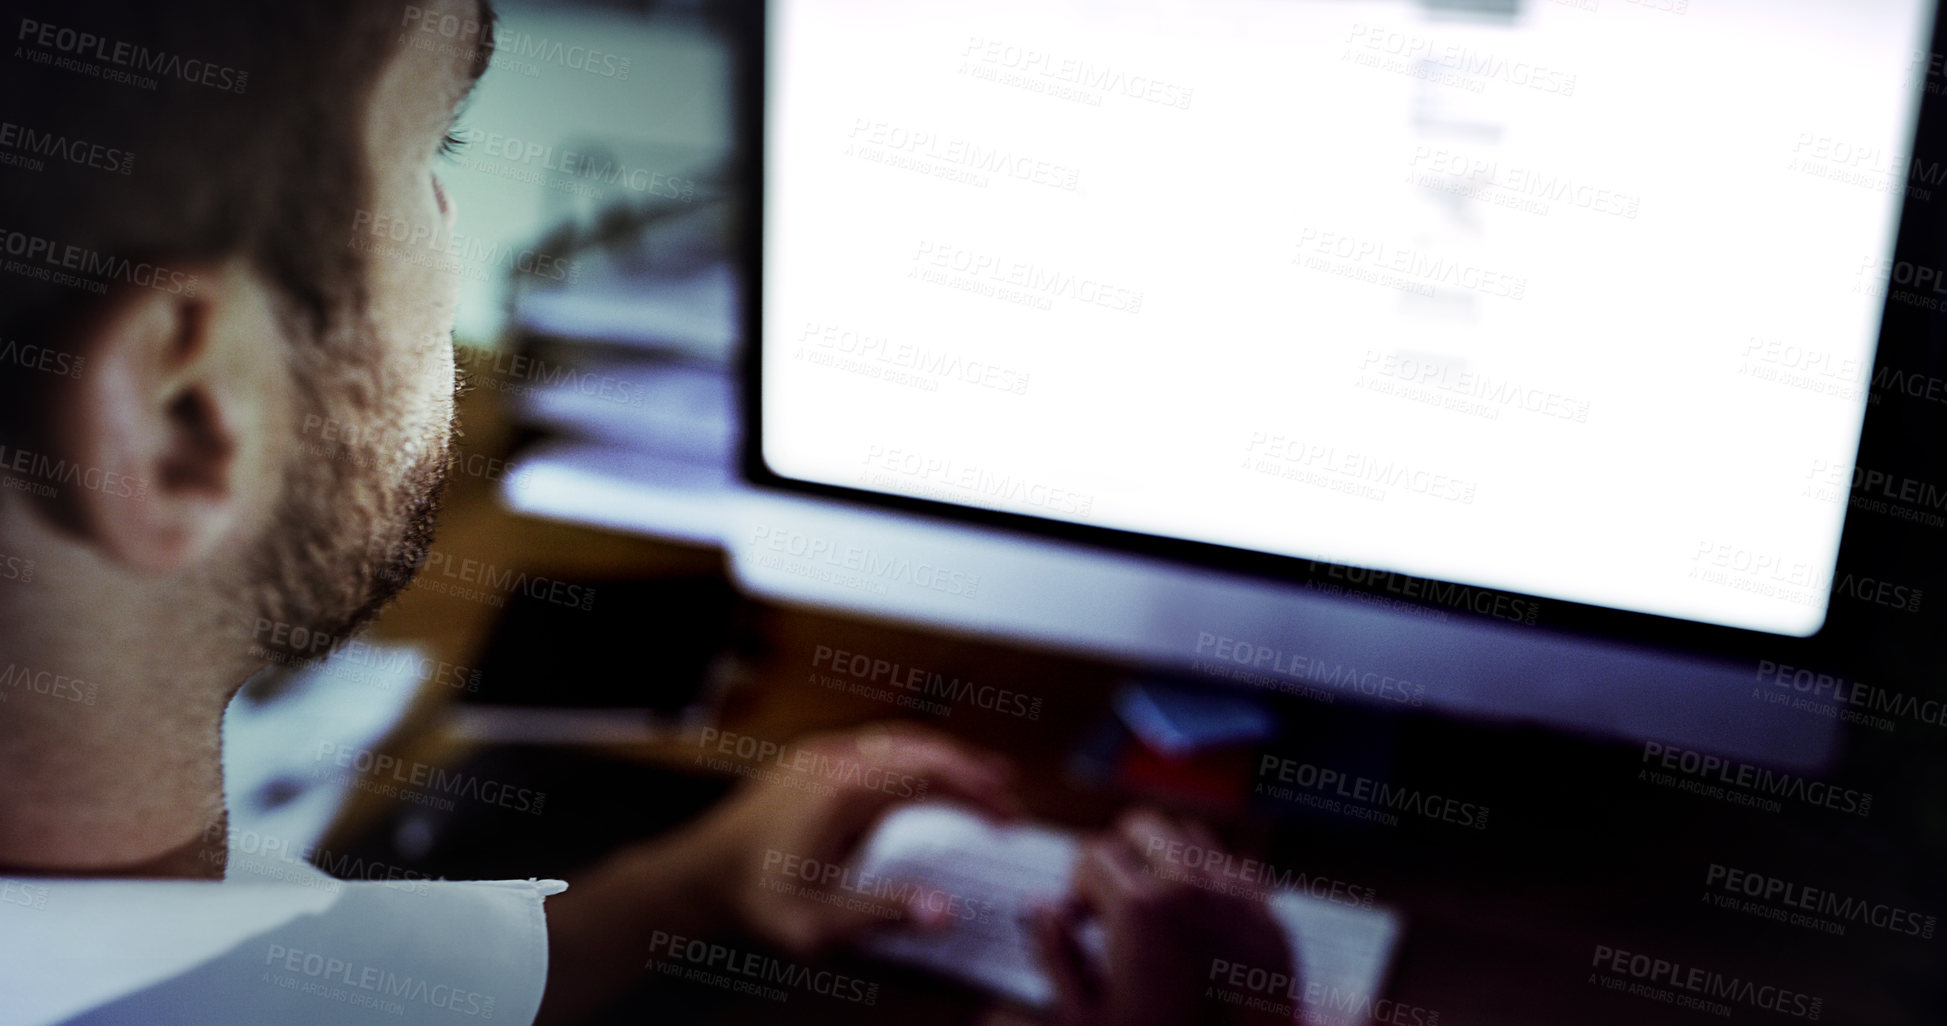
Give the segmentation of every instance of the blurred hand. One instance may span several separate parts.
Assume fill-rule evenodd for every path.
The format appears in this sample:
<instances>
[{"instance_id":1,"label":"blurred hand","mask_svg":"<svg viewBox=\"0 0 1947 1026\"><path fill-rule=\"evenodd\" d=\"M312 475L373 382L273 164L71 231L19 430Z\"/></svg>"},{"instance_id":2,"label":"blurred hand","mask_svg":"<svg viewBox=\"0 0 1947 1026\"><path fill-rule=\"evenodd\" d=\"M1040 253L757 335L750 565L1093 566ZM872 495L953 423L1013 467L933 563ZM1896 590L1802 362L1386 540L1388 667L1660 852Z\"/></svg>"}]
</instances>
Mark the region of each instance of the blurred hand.
<instances>
[{"instance_id":1,"label":"blurred hand","mask_svg":"<svg viewBox=\"0 0 1947 1026\"><path fill-rule=\"evenodd\" d=\"M889 897L876 897L860 889L849 867L856 849L884 813L905 802L936 798L955 800L999 819L1013 818L1020 811L1012 790L1012 769L1003 757L967 747L937 731L902 722L808 737L790 745L786 757L765 767L766 775L743 786L713 813L707 826L723 864L716 883L720 899L736 923L751 934L798 957L811 957L872 927L905 922L924 928L941 925L945 914L917 901L910 908Z\"/></svg>"},{"instance_id":2,"label":"blurred hand","mask_svg":"<svg viewBox=\"0 0 1947 1026\"><path fill-rule=\"evenodd\" d=\"M1186 845L1221 851L1215 837L1199 822L1178 823L1150 810L1128 812L1109 835L1088 842L1077 865L1068 900L1037 917L1036 933L1040 954L1056 985L1056 1020L1066 1026L1181 1026L1192 1023L1290 1025L1295 1015L1243 1008L1206 995L1211 989L1235 991L1212 972L1220 963L1288 974L1295 963L1281 929L1271 916L1261 894L1180 859ZM1108 934L1106 973L1076 944L1076 930L1087 917L1097 919ZM1270 993L1250 994L1272 1004L1290 1004L1299 987L1289 986Z\"/></svg>"}]
</instances>

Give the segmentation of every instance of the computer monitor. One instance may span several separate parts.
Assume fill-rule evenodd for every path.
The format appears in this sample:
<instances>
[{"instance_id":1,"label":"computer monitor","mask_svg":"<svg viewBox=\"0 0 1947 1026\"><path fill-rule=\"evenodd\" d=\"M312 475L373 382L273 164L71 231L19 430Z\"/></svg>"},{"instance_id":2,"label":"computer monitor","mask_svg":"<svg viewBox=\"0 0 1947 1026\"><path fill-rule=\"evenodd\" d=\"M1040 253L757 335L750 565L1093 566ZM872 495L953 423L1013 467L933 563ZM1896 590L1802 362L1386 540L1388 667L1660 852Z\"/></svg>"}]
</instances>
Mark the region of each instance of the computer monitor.
<instances>
[{"instance_id":1,"label":"computer monitor","mask_svg":"<svg viewBox=\"0 0 1947 1026\"><path fill-rule=\"evenodd\" d=\"M1932 2L1401 2L1022 0L909 4L883 0L775 0L766 7L751 147L759 161L744 471L757 489L732 540L733 566L747 587L780 598L1075 648L1258 686L1322 685L1385 702L1385 680L1411 683L1416 705L1701 744L1775 762L1815 766L1832 752L1831 723L1751 703L1754 669L1831 655L1848 604L1917 605L1925 587L1842 559L1844 530L1858 521L1856 469L1888 294L1939 279L1894 250L1904 205L1933 186L1912 145L1934 64ZM1919 494L1910 520L1939 515Z\"/></svg>"}]
</instances>

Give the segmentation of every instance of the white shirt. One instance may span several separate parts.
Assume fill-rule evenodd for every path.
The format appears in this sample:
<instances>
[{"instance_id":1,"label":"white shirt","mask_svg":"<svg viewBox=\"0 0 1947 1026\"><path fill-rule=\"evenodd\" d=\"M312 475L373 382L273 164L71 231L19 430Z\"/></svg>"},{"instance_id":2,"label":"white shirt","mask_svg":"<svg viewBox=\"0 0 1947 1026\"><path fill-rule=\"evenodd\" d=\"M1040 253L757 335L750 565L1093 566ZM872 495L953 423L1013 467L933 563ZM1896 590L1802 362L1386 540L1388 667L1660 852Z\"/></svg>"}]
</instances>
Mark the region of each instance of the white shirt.
<instances>
[{"instance_id":1,"label":"white shirt","mask_svg":"<svg viewBox=\"0 0 1947 1026\"><path fill-rule=\"evenodd\" d=\"M567 888L563 881L339 881L303 865L289 882L102 880L0 878L0 1026L141 1024L408 1024L531 1024L545 985L548 951L542 899Z\"/></svg>"}]
</instances>

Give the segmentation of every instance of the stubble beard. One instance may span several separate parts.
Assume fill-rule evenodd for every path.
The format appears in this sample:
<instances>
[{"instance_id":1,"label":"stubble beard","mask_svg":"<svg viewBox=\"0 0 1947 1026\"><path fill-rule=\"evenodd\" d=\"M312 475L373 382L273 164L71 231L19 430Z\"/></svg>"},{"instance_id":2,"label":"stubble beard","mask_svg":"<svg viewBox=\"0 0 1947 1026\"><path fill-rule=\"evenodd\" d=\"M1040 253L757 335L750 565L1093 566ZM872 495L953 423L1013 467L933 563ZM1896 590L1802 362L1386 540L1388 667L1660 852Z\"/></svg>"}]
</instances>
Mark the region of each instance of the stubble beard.
<instances>
[{"instance_id":1,"label":"stubble beard","mask_svg":"<svg viewBox=\"0 0 1947 1026\"><path fill-rule=\"evenodd\" d=\"M352 640L412 581L430 553L444 489L450 473L455 425L450 422L420 427L423 454L402 468L399 446L405 428L389 422L383 399L402 383L389 380L386 368L318 348L296 369L299 424L357 425L358 431L338 433L343 441L327 442L301 436L297 454L284 468L282 492L272 525L246 559L242 604L253 618L251 656L262 663L288 665L323 658ZM375 337L367 328L358 334L367 341Z\"/></svg>"}]
</instances>

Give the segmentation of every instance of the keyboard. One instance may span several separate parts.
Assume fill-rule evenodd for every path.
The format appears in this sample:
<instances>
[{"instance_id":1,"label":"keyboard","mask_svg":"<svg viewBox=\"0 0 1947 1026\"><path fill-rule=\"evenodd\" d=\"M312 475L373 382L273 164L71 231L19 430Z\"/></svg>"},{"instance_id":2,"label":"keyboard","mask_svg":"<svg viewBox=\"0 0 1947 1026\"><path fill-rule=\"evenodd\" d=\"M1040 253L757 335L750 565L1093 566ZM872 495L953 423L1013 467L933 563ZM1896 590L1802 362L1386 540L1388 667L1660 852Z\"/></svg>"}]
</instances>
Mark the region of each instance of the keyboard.
<instances>
[{"instance_id":1,"label":"keyboard","mask_svg":"<svg viewBox=\"0 0 1947 1026\"><path fill-rule=\"evenodd\" d=\"M931 803L905 806L887 815L862 847L852 873L854 880L915 883L938 892L933 906L947 912L947 927L936 931L896 930L871 935L861 947L874 957L939 973L1037 1009L1053 1003L1054 986L1039 963L1028 917L1034 907L1063 899L1081 845L1073 832L1034 824L994 825L961 808ZM1366 905L1371 893L1311 886L1328 897L1288 888L1268 892L1268 903L1304 973L1300 985L1257 996L1290 1001L1307 1022L1345 1019L1344 1013L1375 1004L1401 930L1401 916L1384 906ZM1097 924L1087 923L1076 940L1083 949L1103 959L1105 935Z\"/></svg>"}]
</instances>

